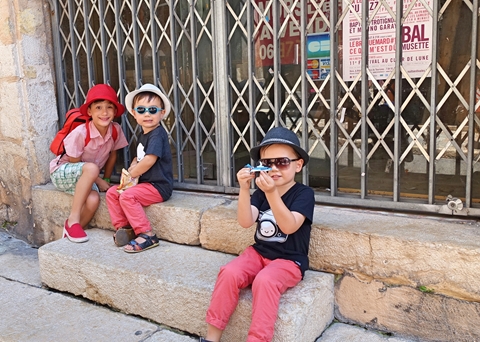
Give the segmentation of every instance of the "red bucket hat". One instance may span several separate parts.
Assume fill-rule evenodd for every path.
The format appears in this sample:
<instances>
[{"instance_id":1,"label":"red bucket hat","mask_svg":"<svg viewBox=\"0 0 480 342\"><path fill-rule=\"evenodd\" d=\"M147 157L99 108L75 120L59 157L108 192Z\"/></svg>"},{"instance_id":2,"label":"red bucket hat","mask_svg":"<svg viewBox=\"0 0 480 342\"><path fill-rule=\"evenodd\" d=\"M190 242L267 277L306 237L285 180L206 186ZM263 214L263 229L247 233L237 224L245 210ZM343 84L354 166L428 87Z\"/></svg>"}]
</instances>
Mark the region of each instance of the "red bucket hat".
<instances>
[{"instance_id":1,"label":"red bucket hat","mask_svg":"<svg viewBox=\"0 0 480 342\"><path fill-rule=\"evenodd\" d=\"M117 112L115 117L120 117L125 111L125 107L118 102L118 98L116 93L114 89L110 85L104 84L98 84L89 89L86 97L85 102L80 108L80 112L85 115L89 114L88 113L88 108L94 101L101 100L107 100L113 103L117 108Z\"/></svg>"}]
</instances>

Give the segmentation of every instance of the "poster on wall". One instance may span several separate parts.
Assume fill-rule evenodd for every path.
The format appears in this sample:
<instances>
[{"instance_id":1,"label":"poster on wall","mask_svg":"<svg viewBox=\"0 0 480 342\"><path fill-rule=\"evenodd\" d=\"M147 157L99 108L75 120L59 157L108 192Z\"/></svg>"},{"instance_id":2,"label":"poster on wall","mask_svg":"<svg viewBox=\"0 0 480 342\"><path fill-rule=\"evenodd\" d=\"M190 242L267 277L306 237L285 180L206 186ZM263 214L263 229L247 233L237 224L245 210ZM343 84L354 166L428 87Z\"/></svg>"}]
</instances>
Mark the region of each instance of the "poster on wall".
<instances>
[{"instance_id":1,"label":"poster on wall","mask_svg":"<svg viewBox=\"0 0 480 342\"><path fill-rule=\"evenodd\" d=\"M416 1L410 11L403 25L401 34L402 40L402 65L412 78L421 77L430 65L432 57L432 17L421 1ZM396 26L395 19L383 5L375 14L379 0L369 1L370 15L368 51L369 59L368 68L375 78L379 80L386 79L395 67L395 57L396 41L395 36ZM361 17L362 0L351 0L350 10L343 21L343 80L352 81L361 72L361 54L362 50L361 29L361 22L357 19ZM386 0L384 1L395 13L396 5L396 0ZM409 8L413 0L404 0L404 12ZM434 0L426 0L425 2L431 9ZM348 7L349 2L343 1L344 8Z\"/></svg>"},{"instance_id":2,"label":"poster on wall","mask_svg":"<svg viewBox=\"0 0 480 342\"><path fill-rule=\"evenodd\" d=\"M301 17L301 9L302 1L292 2L289 12L283 6L279 6L278 19L279 26L282 28L278 33L279 39L277 46L281 65L299 64L302 60L301 37L303 35L300 29ZM254 12L254 19L255 33L254 37L255 51L255 63L257 67L269 67L273 65L275 53L274 43L273 22L271 19L273 16L273 12L272 0L255 0L256 6L259 10ZM315 34L328 32L329 28L325 19L329 21L330 6L330 2L326 1L320 4L309 2L306 5L306 14L309 24L307 34ZM317 14L319 10L323 12L323 16Z\"/></svg>"},{"instance_id":3,"label":"poster on wall","mask_svg":"<svg viewBox=\"0 0 480 342\"><path fill-rule=\"evenodd\" d=\"M313 80L325 80L331 69L330 64L330 35L327 31L326 33L312 34L307 35L307 71L310 76Z\"/></svg>"}]
</instances>

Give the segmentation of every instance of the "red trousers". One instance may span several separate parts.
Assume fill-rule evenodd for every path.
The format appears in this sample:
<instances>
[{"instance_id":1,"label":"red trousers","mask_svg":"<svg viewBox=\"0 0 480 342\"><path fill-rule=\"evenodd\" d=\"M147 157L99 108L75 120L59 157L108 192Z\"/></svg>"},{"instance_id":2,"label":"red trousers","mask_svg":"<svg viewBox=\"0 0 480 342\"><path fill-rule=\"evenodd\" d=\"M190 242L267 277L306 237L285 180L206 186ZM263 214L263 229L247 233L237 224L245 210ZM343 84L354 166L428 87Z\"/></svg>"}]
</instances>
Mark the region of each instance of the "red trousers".
<instances>
[{"instance_id":1,"label":"red trousers","mask_svg":"<svg viewBox=\"0 0 480 342\"><path fill-rule=\"evenodd\" d=\"M106 200L112 224L117 230L122 227L130 225L134 230L136 235L152 230L152 227L143 207L149 206L149 205L163 202L163 198L155 187L149 183L141 183L127 189L120 194L116 190L115 186L109 188L106 194Z\"/></svg>"},{"instance_id":2,"label":"red trousers","mask_svg":"<svg viewBox=\"0 0 480 342\"><path fill-rule=\"evenodd\" d=\"M301 270L293 261L282 259L271 260L263 257L250 246L239 256L220 269L206 316L206 322L221 330L224 330L238 303L240 289L252 284L253 301L252 306L252 319L247 338L247 342L260 341L271 341L274 333L274 327L277 317L279 302L282 293L299 283L301 279Z\"/></svg>"}]
</instances>

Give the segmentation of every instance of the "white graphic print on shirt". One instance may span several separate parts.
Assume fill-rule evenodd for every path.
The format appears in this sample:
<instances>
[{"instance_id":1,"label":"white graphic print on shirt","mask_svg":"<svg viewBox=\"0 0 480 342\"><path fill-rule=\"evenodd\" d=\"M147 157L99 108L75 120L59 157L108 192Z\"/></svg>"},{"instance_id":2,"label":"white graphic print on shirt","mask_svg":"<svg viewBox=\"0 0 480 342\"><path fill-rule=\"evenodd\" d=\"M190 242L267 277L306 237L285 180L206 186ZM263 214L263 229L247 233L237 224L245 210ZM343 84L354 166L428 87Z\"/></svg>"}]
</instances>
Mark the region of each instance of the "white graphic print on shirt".
<instances>
[{"instance_id":1,"label":"white graphic print on shirt","mask_svg":"<svg viewBox=\"0 0 480 342\"><path fill-rule=\"evenodd\" d=\"M288 235L283 233L279 228L273 215L271 209L264 212L260 212L259 219L257 224L256 235L257 239L264 241L271 242L276 242L283 243L288 239Z\"/></svg>"},{"instance_id":2,"label":"white graphic print on shirt","mask_svg":"<svg viewBox=\"0 0 480 342\"><path fill-rule=\"evenodd\" d=\"M139 143L137 147L137 161L139 162L145 157L145 153L143 144L141 143Z\"/></svg>"}]
</instances>

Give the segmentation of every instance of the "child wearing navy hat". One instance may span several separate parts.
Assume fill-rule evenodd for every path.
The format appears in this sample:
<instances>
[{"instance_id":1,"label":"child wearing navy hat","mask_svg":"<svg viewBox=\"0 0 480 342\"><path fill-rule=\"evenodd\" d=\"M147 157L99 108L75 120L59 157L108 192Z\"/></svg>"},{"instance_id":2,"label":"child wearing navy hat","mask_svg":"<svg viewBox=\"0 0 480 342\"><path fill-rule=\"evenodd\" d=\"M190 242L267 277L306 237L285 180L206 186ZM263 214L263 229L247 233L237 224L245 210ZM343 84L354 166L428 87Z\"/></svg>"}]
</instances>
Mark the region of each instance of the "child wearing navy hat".
<instances>
[{"instance_id":1,"label":"child wearing navy hat","mask_svg":"<svg viewBox=\"0 0 480 342\"><path fill-rule=\"evenodd\" d=\"M271 171L259 171L257 178L249 166L242 168L237 174L240 190L238 201L237 220L242 227L249 228L256 222L255 243L247 248L243 253L220 269L206 316L208 327L206 337L199 340L206 342L218 342L227 324L237 305L240 289L252 285L253 302L252 309L252 318L247 341L272 341L279 302L282 293L300 282L309 266L308 252L315 200L313 189L295 181L294 177L309 161L308 153L300 146L299 140L295 133L283 127L276 127L267 132L260 145L251 149L250 154L256 165L258 161L263 166L271 168ZM253 179L258 188L250 197L250 188Z\"/></svg>"}]
</instances>

